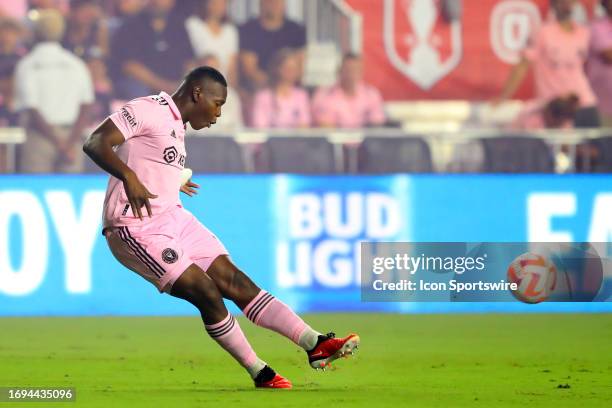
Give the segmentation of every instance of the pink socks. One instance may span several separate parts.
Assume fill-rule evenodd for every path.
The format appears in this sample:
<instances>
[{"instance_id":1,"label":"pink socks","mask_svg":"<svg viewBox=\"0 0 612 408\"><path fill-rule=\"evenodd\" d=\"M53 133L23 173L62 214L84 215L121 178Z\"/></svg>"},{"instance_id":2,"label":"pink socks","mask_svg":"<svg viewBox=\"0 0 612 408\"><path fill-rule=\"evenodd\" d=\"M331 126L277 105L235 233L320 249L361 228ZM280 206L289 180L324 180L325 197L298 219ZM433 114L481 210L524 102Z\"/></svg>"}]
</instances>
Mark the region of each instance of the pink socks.
<instances>
[{"instance_id":1,"label":"pink socks","mask_svg":"<svg viewBox=\"0 0 612 408\"><path fill-rule=\"evenodd\" d=\"M228 313L228 316L220 322L210 325L205 325L207 332L218 344L235 358L242 366L246 368L252 378L256 377L266 363L259 359L244 335L238 323L232 315Z\"/></svg>"},{"instance_id":2,"label":"pink socks","mask_svg":"<svg viewBox=\"0 0 612 408\"><path fill-rule=\"evenodd\" d=\"M315 347L320 333L316 332L309 326L286 305L267 292L262 290L244 309L243 311L247 318L257 325L274 331L288 338L308 352Z\"/></svg>"}]
</instances>

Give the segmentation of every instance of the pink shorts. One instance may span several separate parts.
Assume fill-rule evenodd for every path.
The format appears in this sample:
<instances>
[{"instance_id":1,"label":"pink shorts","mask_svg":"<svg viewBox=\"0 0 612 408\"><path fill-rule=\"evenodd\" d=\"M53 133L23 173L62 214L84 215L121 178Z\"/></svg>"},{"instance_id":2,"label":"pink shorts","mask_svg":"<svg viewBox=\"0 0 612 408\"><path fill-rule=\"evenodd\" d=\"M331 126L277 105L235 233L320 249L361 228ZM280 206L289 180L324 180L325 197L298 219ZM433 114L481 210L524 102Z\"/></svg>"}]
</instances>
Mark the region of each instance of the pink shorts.
<instances>
[{"instance_id":1,"label":"pink shorts","mask_svg":"<svg viewBox=\"0 0 612 408\"><path fill-rule=\"evenodd\" d=\"M202 224L189 212L180 206L156 217L152 220L136 226L121 226L106 228L105 235L111 251L117 260L127 268L137 273L155 285L160 292L170 293L173 284L190 265L196 264L205 272L218 256L228 254L227 250L217 237Z\"/></svg>"}]
</instances>

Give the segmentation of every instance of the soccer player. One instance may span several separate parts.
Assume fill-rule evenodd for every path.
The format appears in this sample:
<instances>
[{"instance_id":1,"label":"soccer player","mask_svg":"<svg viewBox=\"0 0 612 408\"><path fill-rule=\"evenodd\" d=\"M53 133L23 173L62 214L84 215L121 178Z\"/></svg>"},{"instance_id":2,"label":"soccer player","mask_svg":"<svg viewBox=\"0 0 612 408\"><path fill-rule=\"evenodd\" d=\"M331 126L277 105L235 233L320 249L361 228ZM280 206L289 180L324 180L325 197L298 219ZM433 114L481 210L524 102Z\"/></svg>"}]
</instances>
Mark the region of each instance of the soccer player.
<instances>
[{"instance_id":1,"label":"soccer player","mask_svg":"<svg viewBox=\"0 0 612 408\"><path fill-rule=\"evenodd\" d=\"M111 251L118 261L156 286L158 290L188 301L199 309L207 333L246 369L258 388L291 388L291 382L278 374L257 356L245 337L238 323L225 307L223 298L233 301L253 323L283 335L304 349L312 368L326 368L333 360L352 353L359 345L359 338L355 333L338 340L332 332L324 335L312 329L285 304L257 286L251 279L231 262L223 243L180 204L179 190L191 196L199 186L190 180L182 186L180 179L186 156L184 141L186 123L196 130L213 125L221 114L221 108L227 98L227 84L223 75L213 68L204 66L191 71L171 97L166 93L134 99L106 119L89 137L83 147L84 152L110 175L104 205L104 234Z\"/></svg>"}]
</instances>

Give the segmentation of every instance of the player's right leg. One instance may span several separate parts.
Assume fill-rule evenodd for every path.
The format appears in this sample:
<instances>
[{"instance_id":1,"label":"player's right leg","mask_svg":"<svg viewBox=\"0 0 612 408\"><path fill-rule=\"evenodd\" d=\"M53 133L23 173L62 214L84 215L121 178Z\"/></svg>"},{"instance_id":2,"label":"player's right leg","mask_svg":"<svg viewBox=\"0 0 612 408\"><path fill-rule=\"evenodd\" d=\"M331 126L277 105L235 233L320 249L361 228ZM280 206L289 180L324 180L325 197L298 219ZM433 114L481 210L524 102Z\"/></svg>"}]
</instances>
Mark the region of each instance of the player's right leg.
<instances>
[{"instance_id":1,"label":"player's right leg","mask_svg":"<svg viewBox=\"0 0 612 408\"><path fill-rule=\"evenodd\" d=\"M244 313L247 318L257 325L274 331L286 337L305 350L311 367L324 369L334 360L340 357L350 355L359 345L359 337L354 334L337 340L332 332L324 335L314 330L287 305L269 293L259 288L247 275L234 265L227 255L227 251L219 239L203 225L190 213L185 210L176 211L176 223L181 226L181 242L184 247L189 249L192 259L214 281L222 296L233 301Z\"/></svg>"},{"instance_id":2,"label":"player's right leg","mask_svg":"<svg viewBox=\"0 0 612 408\"><path fill-rule=\"evenodd\" d=\"M224 297L233 301L240 307L247 318L257 325L274 331L283 335L305 350L311 367L317 369L326 369L331 362L339 358L351 355L359 347L360 339L357 334L350 334L343 338L336 338L334 332L323 335L313 329L287 305L268 292L261 289L224 254L216 258L207 269L207 273L215 282L221 293Z\"/></svg>"}]
</instances>

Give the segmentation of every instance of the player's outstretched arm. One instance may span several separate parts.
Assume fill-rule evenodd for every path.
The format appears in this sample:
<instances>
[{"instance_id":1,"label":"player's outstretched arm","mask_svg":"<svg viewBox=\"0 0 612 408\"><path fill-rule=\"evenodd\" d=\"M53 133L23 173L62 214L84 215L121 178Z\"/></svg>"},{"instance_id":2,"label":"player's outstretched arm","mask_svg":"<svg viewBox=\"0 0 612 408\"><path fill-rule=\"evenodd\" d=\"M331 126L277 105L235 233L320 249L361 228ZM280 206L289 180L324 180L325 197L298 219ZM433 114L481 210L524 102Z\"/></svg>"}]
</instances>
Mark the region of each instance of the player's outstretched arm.
<instances>
[{"instance_id":1,"label":"player's outstretched arm","mask_svg":"<svg viewBox=\"0 0 612 408\"><path fill-rule=\"evenodd\" d=\"M142 219L142 213L141 208L145 205L148 215L152 215L149 199L158 197L150 193L140 181L134 172L118 157L113 148L123 143L125 139L122 133L110 119L106 119L88 138L83 146L83 150L98 166L123 182L128 200L132 209L132 213Z\"/></svg>"}]
</instances>

